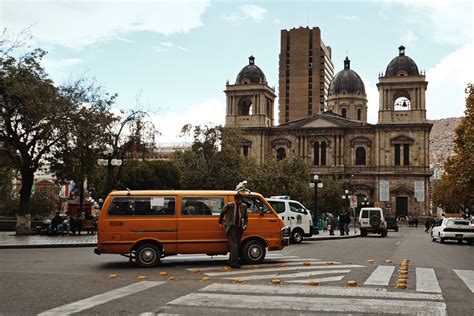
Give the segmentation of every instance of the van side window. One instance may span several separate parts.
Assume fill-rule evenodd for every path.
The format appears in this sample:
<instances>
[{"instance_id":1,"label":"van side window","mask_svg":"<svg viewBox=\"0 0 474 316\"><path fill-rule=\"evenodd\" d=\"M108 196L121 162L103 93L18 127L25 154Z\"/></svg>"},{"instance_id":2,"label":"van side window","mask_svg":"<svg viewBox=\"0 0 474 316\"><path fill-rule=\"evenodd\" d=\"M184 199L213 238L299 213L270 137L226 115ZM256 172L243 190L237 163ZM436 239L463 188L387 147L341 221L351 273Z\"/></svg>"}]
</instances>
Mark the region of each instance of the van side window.
<instances>
[{"instance_id":1,"label":"van side window","mask_svg":"<svg viewBox=\"0 0 474 316\"><path fill-rule=\"evenodd\" d=\"M158 216L175 215L175 197L117 197L112 200L108 210L108 215L113 216Z\"/></svg>"},{"instance_id":2,"label":"van side window","mask_svg":"<svg viewBox=\"0 0 474 316\"><path fill-rule=\"evenodd\" d=\"M258 198L256 197L245 197L244 201L247 205L247 210L249 215L250 214L260 213L260 208L262 208L264 214L268 214L272 212L268 209L265 203Z\"/></svg>"},{"instance_id":3,"label":"van side window","mask_svg":"<svg viewBox=\"0 0 474 316\"><path fill-rule=\"evenodd\" d=\"M368 218L368 210L363 210L362 213L362 218Z\"/></svg>"},{"instance_id":4,"label":"van side window","mask_svg":"<svg viewBox=\"0 0 474 316\"><path fill-rule=\"evenodd\" d=\"M306 210L304 209L302 205L294 202L289 202L290 210L293 212L303 214L307 214Z\"/></svg>"},{"instance_id":5,"label":"van side window","mask_svg":"<svg viewBox=\"0 0 474 316\"><path fill-rule=\"evenodd\" d=\"M286 203L282 202L269 201L269 203L274 210L279 214L285 212L285 204Z\"/></svg>"},{"instance_id":6,"label":"van side window","mask_svg":"<svg viewBox=\"0 0 474 316\"><path fill-rule=\"evenodd\" d=\"M224 197L183 197L181 201L182 210L182 215L199 216L219 216L221 211L224 206Z\"/></svg>"}]
</instances>

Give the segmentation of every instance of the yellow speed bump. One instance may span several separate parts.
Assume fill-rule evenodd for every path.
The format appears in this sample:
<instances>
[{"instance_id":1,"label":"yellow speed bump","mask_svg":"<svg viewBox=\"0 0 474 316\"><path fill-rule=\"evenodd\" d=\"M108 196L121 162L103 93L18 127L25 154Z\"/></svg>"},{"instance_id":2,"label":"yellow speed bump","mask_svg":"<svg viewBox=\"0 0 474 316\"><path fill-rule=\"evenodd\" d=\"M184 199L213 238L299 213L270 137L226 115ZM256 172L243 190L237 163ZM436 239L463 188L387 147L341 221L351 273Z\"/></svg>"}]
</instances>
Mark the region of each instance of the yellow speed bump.
<instances>
[{"instance_id":1,"label":"yellow speed bump","mask_svg":"<svg viewBox=\"0 0 474 316\"><path fill-rule=\"evenodd\" d=\"M398 288L402 289L406 289L407 288L407 284L401 283L397 283L395 287Z\"/></svg>"},{"instance_id":2,"label":"yellow speed bump","mask_svg":"<svg viewBox=\"0 0 474 316\"><path fill-rule=\"evenodd\" d=\"M386 259L385 262L386 264L391 263L392 263L392 260L388 259Z\"/></svg>"},{"instance_id":3,"label":"yellow speed bump","mask_svg":"<svg viewBox=\"0 0 474 316\"><path fill-rule=\"evenodd\" d=\"M233 280L233 283L237 284L241 284L245 283L245 280L239 279L241 278L237 278Z\"/></svg>"},{"instance_id":4,"label":"yellow speed bump","mask_svg":"<svg viewBox=\"0 0 474 316\"><path fill-rule=\"evenodd\" d=\"M302 264L305 266L311 266L311 262L306 261Z\"/></svg>"},{"instance_id":5,"label":"yellow speed bump","mask_svg":"<svg viewBox=\"0 0 474 316\"><path fill-rule=\"evenodd\" d=\"M177 280L176 277L172 276L171 276L167 279L170 281L176 281Z\"/></svg>"},{"instance_id":6,"label":"yellow speed bump","mask_svg":"<svg viewBox=\"0 0 474 316\"><path fill-rule=\"evenodd\" d=\"M349 280L348 282L347 280L347 286L350 287L356 287L357 285L357 281L353 280Z\"/></svg>"},{"instance_id":7,"label":"yellow speed bump","mask_svg":"<svg viewBox=\"0 0 474 316\"><path fill-rule=\"evenodd\" d=\"M401 274L408 274L408 270L406 269L400 269L399 272Z\"/></svg>"},{"instance_id":8,"label":"yellow speed bump","mask_svg":"<svg viewBox=\"0 0 474 316\"><path fill-rule=\"evenodd\" d=\"M205 276L201 278L200 281L205 282L207 282L211 279L209 277Z\"/></svg>"},{"instance_id":9,"label":"yellow speed bump","mask_svg":"<svg viewBox=\"0 0 474 316\"><path fill-rule=\"evenodd\" d=\"M369 259L367 263L371 264L375 264L377 262L373 259Z\"/></svg>"},{"instance_id":10,"label":"yellow speed bump","mask_svg":"<svg viewBox=\"0 0 474 316\"><path fill-rule=\"evenodd\" d=\"M252 265L251 268L254 269L259 269L259 266L257 265Z\"/></svg>"},{"instance_id":11,"label":"yellow speed bump","mask_svg":"<svg viewBox=\"0 0 474 316\"><path fill-rule=\"evenodd\" d=\"M402 262L409 262L410 260L405 258L405 259L402 260Z\"/></svg>"},{"instance_id":12,"label":"yellow speed bump","mask_svg":"<svg viewBox=\"0 0 474 316\"><path fill-rule=\"evenodd\" d=\"M330 261L328 261L324 264L329 265L334 265L334 262Z\"/></svg>"},{"instance_id":13,"label":"yellow speed bump","mask_svg":"<svg viewBox=\"0 0 474 316\"><path fill-rule=\"evenodd\" d=\"M316 281L309 281L307 284L311 286L319 286L320 284L320 282Z\"/></svg>"},{"instance_id":14,"label":"yellow speed bump","mask_svg":"<svg viewBox=\"0 0 474 316\"><path fill-rule=\"evenodd\" d=\"M279 279L273 279L271 282L271 284L275 285L279 285L283 282Z\"/></svg>"},{"instance_id":15,"label":"yellow speed bump","mask_svg":"<svg viewBox=\"0 0 474 316\"><path fill-rule=\"evenodd\" d=\"M399 284L407 284L407 279L405 278L399 278L396 283Z\"/></svg>"},{"instance_id":16,"label":"yellow speed bump","mask_svg":"<svg viewBox=\"0 0 474 316\"><path fill-rule=\"evenodd\" d=\"M147 276L141 275L137 277L137 280L142 281L146 280L149 278Z\"/></svg>"},{"instance_id":17,"label":"yellow speed bump","mask_svg":"<svg viewBox=\"0 0 474 316\"><path fill-rule=\"evenodd\" d=\"M119 276L116 274L110 274L109 277L109 279L119 279Z\"/></svg>"},{"instance_id":18,"label":"yellow speed bump","mask_svg":"<svg viewBox=\"0 0 474 316\"><path fill-rule=\"evenodd\" d=\"M191 272L195 274L202 272L198 269L192 269L192 271Z\"/></svg>"},{"instance_id":19,"label":"yellow speed bump","mask_svg":"<svg viewBox=\"0 0 474 316\"><path fill-rule=\"evenodd\" d=\"M160 272L160 274L159 272L160 276L167 276L168 274L168 272Z\"/></svg>"}]
</instances>

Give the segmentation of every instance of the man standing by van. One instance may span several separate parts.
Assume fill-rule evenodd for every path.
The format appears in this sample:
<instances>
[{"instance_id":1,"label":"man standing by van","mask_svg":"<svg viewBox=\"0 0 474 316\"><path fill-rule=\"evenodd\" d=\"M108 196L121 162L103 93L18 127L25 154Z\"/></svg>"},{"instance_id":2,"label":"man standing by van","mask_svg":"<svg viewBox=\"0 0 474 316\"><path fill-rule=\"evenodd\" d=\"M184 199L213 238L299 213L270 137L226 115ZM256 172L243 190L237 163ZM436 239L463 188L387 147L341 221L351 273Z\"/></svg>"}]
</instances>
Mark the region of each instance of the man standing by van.
<instances>
[{"instance_id":1,"label":"man standing by van","mask_svg":"<svg viewBox=\"0 0 474 316\"><path fill-rule=\"evenodd\" d=\"M243 232L247 227L248 222L247 207L245 203L244 204L242 195L238 192L233 199L236 201L225 205L221 212L219 219L219 224L223 225L224 231L228 238L229 252L230 252L229 261L229 265L233 268L240 268L239 258L240 250L240 243Z\"/></svg>"}]
</instances>

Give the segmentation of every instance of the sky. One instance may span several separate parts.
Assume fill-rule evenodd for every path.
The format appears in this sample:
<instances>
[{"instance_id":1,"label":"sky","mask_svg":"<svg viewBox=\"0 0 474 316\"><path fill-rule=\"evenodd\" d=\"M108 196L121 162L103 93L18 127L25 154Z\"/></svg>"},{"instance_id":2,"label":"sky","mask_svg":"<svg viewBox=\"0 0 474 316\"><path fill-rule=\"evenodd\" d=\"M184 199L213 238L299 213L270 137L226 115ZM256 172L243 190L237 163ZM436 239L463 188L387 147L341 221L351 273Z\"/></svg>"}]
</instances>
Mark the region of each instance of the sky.
<instances>
[{"instance_id":1,"label":"sky","mask_svg":"<svg viewBox=\"0 0 474 316\"><path fill-rule=\"evenodd\" d=\"M280 30L302 27L320 27L324 44L331 46L335 73L343 69L343 61L346 55L351 59L351 70L356 71L364 81L368 99L368 123L377 123L378 99L377 84L379 73L384 72L389 62L398 55L398 48L402 43L406 48L406 52L426 74L428 83L426 108L428 120L462 116L465 108L465 88L467 83L474 83L474 8L472 1L444 0L356 1L282 1L136 0L132 1L92 0L0 0L0 28L6 28L12 38L27 27L33 37L29 44L33 47L40 47L48 51L43 63L46 71L57 85L82 77L93 78L109 92L119 94L113 111L137 109L148 111L160 134L158 141L161 146L191 141L178 135L183 124L225 124L225 87L227 79L234 84L238 72L248 64L249 55L255 56L255 63L264 71L269 85L278 91L278 56L280 48ZM278 117L278 100L275 101L275 117Z\"/></svg>"}]
</instances>

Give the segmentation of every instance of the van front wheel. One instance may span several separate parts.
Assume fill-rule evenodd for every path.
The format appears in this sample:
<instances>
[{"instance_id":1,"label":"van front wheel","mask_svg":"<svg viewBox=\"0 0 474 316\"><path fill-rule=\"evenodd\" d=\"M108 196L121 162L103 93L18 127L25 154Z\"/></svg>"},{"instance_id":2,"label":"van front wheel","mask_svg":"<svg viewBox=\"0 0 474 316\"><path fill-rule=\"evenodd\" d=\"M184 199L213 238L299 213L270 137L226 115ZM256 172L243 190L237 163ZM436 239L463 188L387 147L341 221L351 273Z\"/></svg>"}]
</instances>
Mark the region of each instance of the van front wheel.
<instances>
[{"instance_id":1,"label":"van front wheel","mask_svg":"<svg viewBox=\"0 0 474 316\"><path fill-rule=\"evenodd\" d=\"M257 264L263 262L264 258L265 258L266 252L265 245L261 242L257 240L251 240L247 242L246 242L243 248L242 253L242 258L245 263L250 264Z\"/></svg>"},{"instance_id":2,"label":"van front wheel","mask_svg":"<svg viewBox=\"0 0 474 316\"><path fill-rule=\"evenodd\" d=\"M137 264L141 267L150 267L155 266L160 262L161 252L158 246L157 246L153 244L147 244L149 243L139 246L136 250L136 254L135 256Z\"/></svg>"},{"instance_id":3,"label":"van front wheel","mask_svg":"<svg viewBox=\"0 0 474 316\"><path fill-rule=\"evenodd\" d=\"M303 238L303 231L300 229L294 229L292 233L292 239L293 243L298 244L302 242Z\"/></svg>"}]
</instances>

